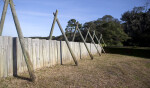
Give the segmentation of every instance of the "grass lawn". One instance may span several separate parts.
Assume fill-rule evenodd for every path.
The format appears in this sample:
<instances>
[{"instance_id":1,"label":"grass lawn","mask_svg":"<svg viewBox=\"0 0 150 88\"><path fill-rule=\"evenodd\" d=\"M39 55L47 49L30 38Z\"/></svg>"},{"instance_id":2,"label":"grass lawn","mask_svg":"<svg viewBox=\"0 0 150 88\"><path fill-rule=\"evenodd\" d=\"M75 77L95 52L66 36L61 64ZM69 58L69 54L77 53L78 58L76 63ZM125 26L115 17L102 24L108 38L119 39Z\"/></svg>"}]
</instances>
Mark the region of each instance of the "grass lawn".
<instances>
[{"instance_id":1,"label":"grass lawn","mask_svg":"<svg viewBox=\"0 0 150 88\"><path fill-rule=\"evenodd\" d=\"M94 60L90 60L90 58L83 58L83 59L79 61L79 66L72 66L74 65L73 63L62 65L58 65L54 67L50 68L44 68L38 71L36 71L36 75L38 79L35 83L33 83L29 81L22 77L29 77L27 73L21 74L20 74L18 78L14 77L10 77L5 79L0 79L0 87L4 88L11 87L9 88L17 87L22 88L26 87L29 88L33 88L37 87L38 88L44 87L51 88L105 88L111 88L109 87L118 88L150 88L150 59L146 58L130 56L125 55L113 54L102 54L102 56L97 56L99 55L94 56Z\"/></svg>"}]
</instances>

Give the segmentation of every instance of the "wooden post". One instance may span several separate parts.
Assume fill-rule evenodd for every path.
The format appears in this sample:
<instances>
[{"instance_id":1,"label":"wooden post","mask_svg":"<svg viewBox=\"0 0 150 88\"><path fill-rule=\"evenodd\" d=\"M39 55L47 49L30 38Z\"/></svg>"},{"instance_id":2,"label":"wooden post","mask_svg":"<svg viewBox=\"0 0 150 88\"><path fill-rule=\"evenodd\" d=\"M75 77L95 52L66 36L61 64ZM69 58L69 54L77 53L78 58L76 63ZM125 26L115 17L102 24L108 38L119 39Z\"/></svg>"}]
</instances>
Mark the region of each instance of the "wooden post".
<instances>
[{"instance_id":1,"label":"wooden post","mask_svg":"<svg viewBox=\"0 0 150 88\"><path fill-rule=\"evenodd\" d=\"M88 32L88 33L96 49L99 55L101 56L101 54L98 49L91 35L89 31Z\"/></svg>"},{"instance_id":2,"label":"wooden post","mask_svg":"<svg viewBox=\"0 0 150 88\"><path fill-rule=\"evenodd\" d=\"M99 40L100 43L101 41L102 35L101 33Z\"/></svg>"},{"instance_id":3,"label":"wooden post","mask_svg":"<svg viewBox=\"0 0 150 88\"><path fill-rule=\"evenodd\" d=\"M98 41L99 45L102 49L105 54L105 51L101 44L100 43L96 35L94 34L97 41Z\"/></svg>"},{"instance_id":4,"label":"wooden post","mask_svg":"<svg viewBox=\"0 0 150 88\"><path fill-rule=\"evenodd\" d=\"M74 54L71 48L67 38L59 22L58 18L56 18L56 21L64 37L69 50L76 65L78 65L78 63ZM55 16L55 13L52 14Z\"/></svg>"},{"instance_id":5,"label":"wooden post","mask_svg":"<svg viewBox=\"0 0 150 88\"><path fill-rule=\"evenodd\" d=\"M86 42L89 30L88 28L87 33L85 38L85 42Z\"/></svg>"},{"instance_id":6,"label":"wooden post","mask_svg":"<svg viewBox=\"0 0 150 88\"><path fill-rule=\"evenodd\" d=\"M102 33L100 36L99 43L102 39L102 41L104 44L105 47L106 45L102 37Z\"/></svg>"},{"instance_id":7,"label":"wooden post","mask_svg":"<svg viewBox=\"0 0 150 88\"><path fill-rule=\"evenodd\" d=\"M81 32L78 27L78 22L77 24L77 29L81 37L83 42L84 42L84 44L92 60L93 60L93 56L89 50L83 37Z\"/></svg>"},{"instance_id":8,"label":"wooden post","mask_svg":"<svg viewBox=\"0 0 150 88\"><path fill-rule=\"evenodd\" d=\"M93 33L93 40L95 36L95 30Z\"/></svg>"},{"instance_id":9,"label":"wooden post","mask_svg":"<svg viewBox=\"0 0 150 88\"><path fill-rule=\"evenodd\" d=\"M102 38L101 36L102 41L104 44L104 46L106 46L105 41L104 43L103 36ZM102 34L100 35L102 36Z\"/></svg>"},{"instance_id":10,"label":"wooden post","mask_svg":"<svg viewBox=\"0 0 150 88\"><path fill-rule=\"evenodd\" d=\"M74 41L76 33L77 28L77 24L74 32L72 41Z\"/></svg>"},{"instance_id":11,"label":"wooden post","mask_svg":"<svg viewBox=\"0 0 150 88\"><path fill-rule=\"evenodd\" d=\"M17 17L16 11L14 5L13 0L10 0L10 4L11 10L13 17L15 25L17 30L20 43L24 57L28 68L29 73L31 80L31 81L35 81L36 78L34 73L33 66L29 57L29 55L25 48L24 38L22 33L18 18Z\"/></svg>"},{"instance_id":12,"label":"wooden post","mask_svg":"<svg viewBox=\"0 0 150 88\"><path fill-rule=\"evenodd\" d=\"M4 23L6 15L9 2L9 0L5 0L5 4L4 5L2 14L1 18L0 27L0 36L2 36L2 34Z\"/></svg>"},{"instance_id":13,"label":"wooden post","mask_svg":"<svg viewBox=\"0 0 150 88\"><path fill-rule=\"evenodd\" d=\"M51 29L50 34L48 39L52 40L52 36L54 28L56 22L58 11L57 9L56 11L53 22Z\"/></svg>"}]
</instances>

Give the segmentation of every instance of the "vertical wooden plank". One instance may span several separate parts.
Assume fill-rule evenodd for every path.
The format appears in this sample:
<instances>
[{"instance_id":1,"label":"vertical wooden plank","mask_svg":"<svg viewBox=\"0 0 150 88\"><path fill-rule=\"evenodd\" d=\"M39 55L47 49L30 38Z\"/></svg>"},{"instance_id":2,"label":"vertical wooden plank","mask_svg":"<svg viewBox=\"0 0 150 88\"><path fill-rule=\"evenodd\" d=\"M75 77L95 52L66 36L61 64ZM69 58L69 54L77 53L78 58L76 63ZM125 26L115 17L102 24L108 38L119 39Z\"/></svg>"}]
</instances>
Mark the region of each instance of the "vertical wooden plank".
<instances>
[{"instance_id":1,"label":"vertical wooden plank","mask_svg":"<svg viewBox=\"0 0 150 88\"><path fill-rule=\"evenodd\" d=\"M53 47L54 45L54 65L58 64L57 63L57 44L56 40L53 40L53 45L54 43Z\"/></svg>"},{"instance_id":2,"label":"vertical wooden plank","mask_svg":"<svg viewBox=\"0 0 150 88\"><path fill-rule=\"evenodd\" d=\"M33 56L32 54L33 62L33 66L34 70L40 67L40 62L39 57L40 59L39 54L39 39L32 39L32 48Z\"/></svg>"},{"instance_id":3,"label":"vertical wooden plank","mask_svg":"<svg viewBox=\"0 0 150 88\"><path fill-rule=\"evenodd\" d=\"M8 67L7 58L8 60L7 56L8 58L7 52L8 54L7 50L8 42L8 37L4 37L3 40L3 50L4 48L3 53L4 56L3 61L4 61L3 66L4 67L3 70L3 77L7 77L8 75L8 69L7 71Z\"/></svg>"},{"instance_id":4,"label":"vertical wooden plank","mask_svg":"<svg viewBox=\"0 0 150 88\"><path fill-rule=\"evenodd\" d=\"M80 43L78 42L76 42L78 49L78 59L80 59Z\"/></svg>"},{"instance_id":5,"label":"vertical wooden plank","mask_svg":"<svg viewBox=\"0 0 150 88\"><path fill-rule=\"evenodd\" d=\"M71 43L71 49L74 50L75 50L74 47L74 43L73 42L69 42ZM68 62L72 62L73 58L72 59L71 54L69 54L70 58L70 61Z\"/></svg>"},{"instance_id":6,"label":"vertical wooden plank","mask_svg":"<svg viewBox=\"0 0 150 88\"><path fill-rule=\"evenodd\" d=\"M44 65L44 61L43 54L43 40L40 39L39 42L39 51L40 59L40 63L41 69Z\"/></svg>"},{"instance_id":7,"label":"vertical wooden plank","mask_svg":"<svg viewBox=\"0 0 150 88\"><path fill-rule=\"evenodd\" d=\"M40 63L39 50L39 39L37 39L36 46L36 56L37 54L36 58L37 56L36 61L37 61L36 64L37 68L40 68Z\"/></svg>"},{"instance_id":8,"label":"vertical wooden plank","mask_svg":"<svg viewBox=\"0 0 150 88\"><path fill-rule=\"evenodd\" d=\"M54 66L56 64L57 60L57 50L55 49L57 49L56 45L56 41L55 40L51 40L50 43L50 56L51 66Z\"/></svg>"},{"instance_id":9,"label":"vertical wooden plank","mask_svg":"<svg viewBox=\"0 0 150 88\"><path fill-rule=\"evenodd\" d=\"M53 51L52 40L49 40L49 52L50 62L50 66L54 65L53 64Z\"/></svg>"},{"instance_id":10,"label":"vertical wooden plank","mask_svg":"<svg viewBox=\"0 0 150 88\"><path fill-rule=\"evenodd\" d=\"M50 50L49 46L50 48L49 40L46 40L45 42L46 46L45 44L46 48L46 55L48 67L50 67Z\"/></svg>"},{"instance_id":11,"label":"vertical wooden plank","mask_svg":"<svg viewBox=\"0 0 150 88\"><path fill-rule=\"evenodd\" d=\"M13 74L13 38L12 37L8 37L8 46L7 50L8 54L7 52L8 58L8 76L12 76Z\"/></svg>"},{"instance_id":12,"label":"vertical wooden plank","mask_svg":"<svg viewBox=\"0 0 150 88\"><path fill-rule=\"evenodd\" d=\"M18 72L17 70L18 74L19 72L23 72L22 67L22 63L23 65L22 60L22 54L21 47L19 41L18 37L17 39L16 37L17 50L17 68Z\"/></svg>"},{"instance_id":13,"label":"vertical wooden plank","mask_svg":"<svg viewBox=\"0 0 150 88\"><path fill-rule=\"evenodd\" d=\"M3 62L4 64L3 59L4 59L3 56L3 37L0 36L0 77L3 77Z\"/></svg>"},{"instance_id":14,"label":"vertical wooden plank","mask_svg":"<svg viewBox=\"0 0 150 88\"><path fill-rule=\"evenodd\" d=\"M60 53L60 41L56 41L57 45L56 48L57 46L57 64L61 64L61 60Z\"/></svg>"},{"instance_id":15,"label":"vertical wooden plank","mask_svg":"<svg viewBox=\"0 0 150 88\"><path fill-rule=\"evenodd\" d=\"M81 47L81 42L79 42L79 47L80 51L79 55L80 53L80 59L82 59L81 56L81 50L82 52Z\"/></svg>"},{"instance_id":16,"label":"vertical wooden plank","mask_svg":"<svg viewBox=\"0 0 150 88\"><path fill-rule=\"evenodd\" d=\"M86 56L87 50L84 44L85 43L81 43L81 49L82 47L81 52L81 58L85 58Z\"/></svg>"},{"instance_id":17,"label":"vertical wooden plank","mask_svg":"<svg viewBox=\"0 0 150 88\"><path fill-rule=\"evenodd\" d=\"M67 53L66 54L65 61L66 59L65 63L66 61L66 65L70 60L70 56L67 48L67 44L65 42L65 49ZM70 43L70 47L71 49L71 45Z\"/></svg>"},{"instance_id":18,"label":"vertical wooden plank","mask_svg":"<svg viewBox=\"0 0 150 88\"><path fill-rule=\"evenodd\" d=\"M63 56L62 60L64 65L66 62L66 55L67 54L66 50L67 52L66 48L65 43L66 42L62 41L62 58Z\"/></svg>"},{"instance_id":19,"label":"vertical wooden plank","mask_svg":"<svg viewBox=\"0 0 150 88\"><path fill-rule=\"evenodd\" d=\"M83 45L82 44L84 43L80 42L81 53L80 51L81 55L80 53L81 56L80 56L82 60L83 54Z\"/></svg>"},{"instance_id":20,"label":"vertical wooden plank","mask_svg":"<svg viewBox=\"0 0 150 88\"><path fill-rule=\"evenodd\" d=\"M32 48L33 56L32 54L33 62L33 68L35 71L36 67L36 43L35 39L32 39Z\"/></svg>"},{"instance_id":21,"label":"vertical wooden plank","mask_svg":"<svg viewBox=\"0 0 150 88\"><path fill-rule=\"evenodd\" d=\"M46 45L45 47L46 43L45 45L46 41L45 43L46 40L42 40L42 50L43 54L42 52L44 61L44 66L47 67L48 66L47 61L48 61L46 57Z\"/></svg>"},{"instance_id":22,"label":"vertical wooden plank","mask_svg":"<svg viewBox=\"0 0 150 88\"><path fill-rule=\"evenodd\" d=\"M23 53L22 54L22 64L23 62L22 67L23 65L22 69L23 67L23 72L26 72L27 71L27 67ZM27 52L29 51L28 48L28 39L26 38L24 38L24 42L25 48Z\"/></svg>"},{"instance_id":23,"label":"vertical wooden plank","mask_svg":"<svg viewBox=\"0 0 150 88\"><path fill-rule=\"evenodd\" d=\"M27 46L28 44L27 48L28 46L28 51L32 64L33 64L32 51L32 40L33 39L29 38L27 39L28 43Z\"/></svg>"},{"instance_id":24,"label":"vertical wooden plank","mask_svg":"<svg viewBox=\"0 0 150 88\"><path fill-rule=\"evenodd\" d=\"M61 41L62 54L62 64L64 64L65 60L65 55L64 50L65 52L64 48L65 46L64 45L64 41Z\"/></svg>"},{"instance_id":25,"label":"vertical wooden plank","mask_svg":"<svg viewBox=\"0 0 150 88\"><path fill-rule=\"evenodd\" d=\"M52 48L53 46L52 51L52 55L53 53L52 57L53 59L52 64L54 67L56 59L55 56L55 41L53 39L52 42L51 41L52 45Z\"/></svg>"},{"instance_id":26,"label":"vertical wooden plank","mask_svg":"<svg viewBox=\"0 0 150 88\"><path fill-rule=\"evenodd\" d=\"M50 41L46 40L41 41L43 42L43 57L45 61L45 66L48 67L50 66L49 55L49 42Z\"/></svg>"}]
</instances>

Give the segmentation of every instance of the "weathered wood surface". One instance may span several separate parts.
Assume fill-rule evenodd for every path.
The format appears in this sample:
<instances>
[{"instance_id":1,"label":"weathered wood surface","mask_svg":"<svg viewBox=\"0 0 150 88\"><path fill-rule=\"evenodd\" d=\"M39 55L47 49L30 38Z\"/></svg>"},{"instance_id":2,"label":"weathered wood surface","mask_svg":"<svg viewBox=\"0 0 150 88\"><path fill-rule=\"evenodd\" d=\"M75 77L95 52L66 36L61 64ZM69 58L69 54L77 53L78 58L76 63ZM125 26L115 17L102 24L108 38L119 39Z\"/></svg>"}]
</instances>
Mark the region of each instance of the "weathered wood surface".
<instances>
[{"instance_id":1,"label":"weathered wood surface","mask_svg":"<svg viewBox=\"0 0 150 88\"><path fill-rule=\"evenodd\" d=\"M12 60L13 56L13 50L12 52L13 45L13 41L12 37L0 37L0 77L6 77L14 75L13 74L13 62L12 64L13 60L13 58Z\"/></svg>"},{"instance_id":2,"label":"weathered wood surface","mask_svg":"<svg viewBox=\"0 0 150 88\"><path fill-rule=\"evenodd\" d=\"M57 64L66 64L70 62L73 62L73 60L66 43L65 41L48 40L40 39L41 40L37 39L26 38L24 39L25 47L31 58L31 61L33 65L34 70L39 69L43 67L51 67L56 65ZM5 77L12 76L14 71L12 70L17 70L17 74L28 71L21 48L20 43L18 38L17 37L15 43L12 42L14 42L12 37L1 37L0 35L0 77ZM74 53L77 60L82 59L88 56L88 53L84 43L80 42L69 42L70 46ZM92 54L97 54L97 51L93 44L89 43L86 43L89 50ZM99 50L101 51L101 47L97 44L96 44ZM15 48L13 44L16 44L16 50L12 50ZM13 69L13 66L16 66L16 69ZM16 58L15 56L12 56L16 54Z\"/></svg>"}]
</instances>

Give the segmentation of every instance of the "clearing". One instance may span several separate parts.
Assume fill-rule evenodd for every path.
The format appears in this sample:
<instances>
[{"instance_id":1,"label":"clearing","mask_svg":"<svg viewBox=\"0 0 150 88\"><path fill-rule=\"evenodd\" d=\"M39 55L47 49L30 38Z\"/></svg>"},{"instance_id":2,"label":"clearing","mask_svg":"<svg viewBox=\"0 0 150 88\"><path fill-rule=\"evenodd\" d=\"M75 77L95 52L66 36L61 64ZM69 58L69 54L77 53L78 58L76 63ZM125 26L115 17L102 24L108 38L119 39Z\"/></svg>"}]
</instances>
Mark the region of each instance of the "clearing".
<instances>
[{"instance_id":1,"label":"clearing","mask_svg":"<svg viewBox=\"0 0 150 88\"><path fill-rule=\"evenodd\" d=\"M9 77L4 79L0 79L0 87L5 88L9 87L14 88L18 87L25 88L23 87L32 88L39 88L43 87L54 88L100 88L104 87L109 88L111 87L116 88L150 88L150 59L146 58L137 57L124 55L114 54L101 54L103 55L99 57L98 55L94 56L94 60L90 60L90 58L85 58L79 61L79 66L73 66L73 63L62 65L58 65L54 67L50 68L44 68L38 71L36 71L36 73L38 80L34 83L28 81L26 77L29 77L27 73L21 74L18 75L21 77Z\"/></svg>"}]
</instances>

